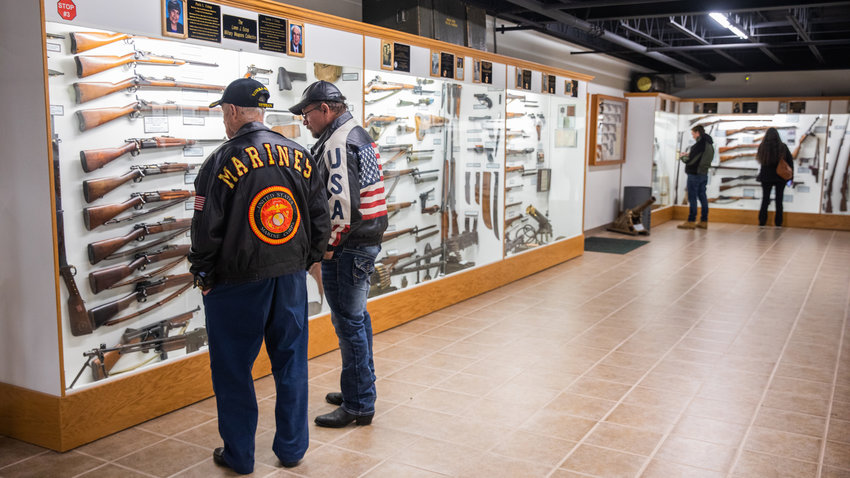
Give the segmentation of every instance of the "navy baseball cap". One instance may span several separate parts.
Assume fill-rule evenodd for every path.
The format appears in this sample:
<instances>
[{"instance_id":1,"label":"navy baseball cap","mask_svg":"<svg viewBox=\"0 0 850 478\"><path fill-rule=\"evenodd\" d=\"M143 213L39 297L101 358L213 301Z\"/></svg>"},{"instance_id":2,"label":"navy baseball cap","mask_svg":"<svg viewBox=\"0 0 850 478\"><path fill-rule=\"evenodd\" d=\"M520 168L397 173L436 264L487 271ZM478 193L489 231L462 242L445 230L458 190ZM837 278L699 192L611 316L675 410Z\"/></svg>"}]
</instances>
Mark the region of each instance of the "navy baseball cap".
<instances>
[{"instance_id":1,"label":"navy baseball cap","mask_svg":"<svg viewBox=\"0 0 850 478\"><path fill-rule=\"evenodd\" d=\"M274 104L268 103L270 95L269 90L261 83L251 78L240 78L230 83L224 91L221 99L208 105L210 108L218 106L223 103L227 103L243 107L249 107L272 108Z\"/></svg>"},{"instance_id":2,"label":"navy baseball cap","mask_svg":"<svg viewBox=\"0 0 850 478\"><path fill-rule=\"evenodd\" d=\"M317 81L306 88L302 94L300 102L288 109L294 114L301 115L304 107L312 103L319 102L335 102L344 103L346 99L337 87L331 83L326 81Z\"/></svg>"}]
</instances>

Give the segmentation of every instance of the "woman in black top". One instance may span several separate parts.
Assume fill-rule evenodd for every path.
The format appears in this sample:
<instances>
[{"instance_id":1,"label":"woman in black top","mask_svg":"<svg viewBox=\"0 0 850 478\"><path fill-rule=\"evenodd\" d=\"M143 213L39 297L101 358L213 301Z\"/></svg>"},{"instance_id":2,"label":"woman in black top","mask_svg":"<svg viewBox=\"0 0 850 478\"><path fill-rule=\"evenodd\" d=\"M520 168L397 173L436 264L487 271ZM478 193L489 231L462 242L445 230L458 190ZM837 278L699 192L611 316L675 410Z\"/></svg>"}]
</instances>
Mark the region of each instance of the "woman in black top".
<instances>
[{"instance_id":1,"label":"woman in black top","mask_svg":"<svg viewBox=\"0 0 850 478\"><path fill-rule=\"evenodd\" d=\"M786 161L793 171L793 157L787 146L782 142L777 130L769 127L757 151L757 159L760 164L760 169L757 179L762 185L763 192L761 206L759 213L759 225L764 226L767 220L767 211L770 201L771 189L775 186L775 202L776 212L774 221L776 226L781 227L783 220L783 197L786 181L777 174L776 170L780 160Z\"/></svg>"}]
</instances>

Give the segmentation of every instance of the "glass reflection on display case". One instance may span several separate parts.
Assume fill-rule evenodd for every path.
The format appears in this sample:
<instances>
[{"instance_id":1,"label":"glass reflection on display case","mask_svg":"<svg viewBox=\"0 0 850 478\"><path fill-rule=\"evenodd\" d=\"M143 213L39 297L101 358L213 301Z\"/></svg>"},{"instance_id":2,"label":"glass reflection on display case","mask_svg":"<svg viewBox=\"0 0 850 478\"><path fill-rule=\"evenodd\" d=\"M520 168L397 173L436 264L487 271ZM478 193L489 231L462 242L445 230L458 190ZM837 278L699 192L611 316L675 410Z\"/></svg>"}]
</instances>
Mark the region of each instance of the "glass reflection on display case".
<instances>
[{"instance_id":1,"label":"glass reflection on display case","mask_svg":"<svg viewBox=\"0 0 850 478\"><path fill-rule=\"evenodd\" d=\"M505 205L505 254L511 255L575 235L581 231L581 193L583 185L585 107L583 102L573 98L509 90L507 94L506 130Z\"/></svg>"},{"instance_id":2,"label":"glass reflection on display case","mask_svg":"<svg viewBox=\"0 0 850 478\"><path fill-rule=\"evenodd\" d=\"M675 178L675 172L677 152L681 147L682 132L678 132L678 114L662 111L655 111L655 132L653 148L652 181L652 194L656 199L656 206L667 206L673 204L673 182Z\"/></svg>"},{"instance_id":3,"label":"glass reflection on display case","mask_svg":"<svg viewBox=\"0 0 850 478\"><path fill-rule=\"evenodd\" d=\"M377 144L381 157L389 214L389 227L382 242L383 255L378 258L370 297L401 289L441 276L501 259L501 187L504 152L501 147L504 130L504 94L500 91L492 91L485 85L456 83L452 81L381 72L366 71L364 125Z\"/></svg>"}]
</instances>

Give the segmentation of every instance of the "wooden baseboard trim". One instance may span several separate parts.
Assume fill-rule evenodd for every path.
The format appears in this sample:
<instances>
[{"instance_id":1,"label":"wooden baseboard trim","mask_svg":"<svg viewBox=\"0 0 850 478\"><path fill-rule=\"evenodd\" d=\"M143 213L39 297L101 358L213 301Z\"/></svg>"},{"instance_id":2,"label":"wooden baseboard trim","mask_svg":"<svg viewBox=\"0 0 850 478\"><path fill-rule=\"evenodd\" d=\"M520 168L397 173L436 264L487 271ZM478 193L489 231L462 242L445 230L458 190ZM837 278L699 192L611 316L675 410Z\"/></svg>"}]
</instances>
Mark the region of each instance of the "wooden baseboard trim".
<instances>
[{"instance_id":1,"label":"wooden baseboard trim","mask_svg":"<svg viewBox=\"0 0 850 478\"><path fill-rule=\"evenodd\" d=\"M788 227L850 231L850 215L824 214L819 214L792 212L784 212L783 217L783 226ZM758 210L729 209L710 207L709 212L709 222L714 222L758 225ZM686 220L689 212L688 206L674 206L673 219L678 220ZM774 212L769 210L767 224L773 224Z\"/></svg>"},{"instance_id":2,"label":"wooden baseboard trim","mask_svg":"<svg viewBox=\"0 0 850 478\"><path fill-rule=\"evenodd\" d=\"M59 451L66 451L212 396L208 354L203 351L139 373L111 379L103 383L58 397L0 383L0 434ZM374 299L368 304L375 334L538 272L583 254L584 239L582 235L503 259L496 263L464 271L412 288ZM338 348L338 342L328 314L310 320L309 357L313 357ZM255 379L270 374L270 365L265 351L261 350L253 371Z\"/></svg>"},{"instance_id":3,"label":"wooden baseboard trim","mask_svg":"<svg viewBox=\"0 0 850 478\"><path fill-rule=\"evenodd\" d=\"M673 206L664 206L659 208L651 210L651 222L650 227L658 226L669 221L673 219Z\"/></svg>"}]
</instances>

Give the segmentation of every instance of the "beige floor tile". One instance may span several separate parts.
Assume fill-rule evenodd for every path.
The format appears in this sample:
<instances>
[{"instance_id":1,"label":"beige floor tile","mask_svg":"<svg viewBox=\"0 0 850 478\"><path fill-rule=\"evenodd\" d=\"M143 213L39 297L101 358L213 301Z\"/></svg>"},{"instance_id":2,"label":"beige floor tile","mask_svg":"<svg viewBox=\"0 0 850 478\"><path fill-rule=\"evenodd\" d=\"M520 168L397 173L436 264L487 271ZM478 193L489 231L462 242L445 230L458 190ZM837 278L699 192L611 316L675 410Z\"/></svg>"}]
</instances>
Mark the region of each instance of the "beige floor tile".
<instances>
[{"instance_id":1,"label":"beige floor tile","mask_svg":"<svg viewBox=\"0 0 850 478\"><path fill-rule=\"evenodd\" d=\"M530 461L510 458L497 455L491 453L476 457L468 462L466 466L457 476L464 478L504 478L527 477L546 477L551 467Z\"/></svg>"},{"instance_id":2,"label":"beige floor tile","mask_svg":"<svg viewBox=\"0 0 850 478\"><path fill-rule=\"evenodd\" d=\"M278 473L277 468L261 463L255 463L253 473L246 475L240 475L227 468L217 466L211 458L192 467L173 475L173 478L208 478L243 477L253 478L268 477Z\"/></svg>"},{"instance_id":3,"label":"beige floor tile","mask_svg":"<svg viewBox=\"0 0 850 478\"><path fill-rule=\"evenodd\" d=\"M138 425L138 428L151 432L167 436L171 436L214 419L209 414L201 412L188 408L184 408Z\"/></svg>"},{"instance_id":4,"label":"beige floor tile","mask_svg":"<svg viewBox=\"0 0 850 478\"><path fill-rule=\"evenodd\" d=\"M493 423L497 423L503 426L510 427L518 427L534 414L538 410L528 407L506 406L504 402L485 399L480 399L464 411L464 415L471 419Z\"/></svg>"},{"instance_id":5,"label":"beige floor tile","mask_svg":"<svg viewBox=\"0 0 850 478\"><path fill-rule=\"evenodd\" d=\"M691 415L699 417L714 419L735 424L748 425L751 421L756 409L755 404L748 402L729 402L697 397L693 401L685 411L685 415Z\"/></svg>"},{"instance_id":6,"label":"beige floor tile","mask_svg":"<svg viewBox=\"0 0 850 478\"><path fill-rule=\"evenodd\" d=\"M44 448L21 441L6 437L0 436L0 468L4 467L23 460L33 457L37 455L46 453L48 450Z\"/></svg>"},{"instance_id":7,"label":"beige floor tile","mask_svg":"<svg viewBox=\"0 0 850 478\"><path fill-rule=\"evenodd\" d=\"M826 418L766 407L761 407L754 423L758 427L806 435L818 438L822 437L826 426Z\"/></svg>"},{"instance_id":8,"label":"beige floor tile","mask_svg":"<svg viewBox=\"0 0 850 478\"><path fill-rule=\"evenodd\" d=\"M605 420L609 422L659 433L666 433L676 421L678 413L658 408L654 408L625 404L620 404L614 410Z\"/></svg>"},{"instance_id":9,"label":"beige floor tile","mask_svg":"<svg viewBox=\"0 0 850 478\"><path fill-rule=\"evenodd\" d=\"M78 452L108 461L113 461L119 458L137 451L158 442L165 440L163 436L148 432L139 428L132 428L109 436L75 449ZM1 445L0 450L4 450Z\"/></svg>"},{"instance_id":10,"label":"beige floor tile","mask_svg":"<svg viewBox=\"0 0 850 478\"><path fill-rule=\"evenodd\" d=\"M570 441L580 441L594 425L595 421L569 415L559 412L548 410L541 410L525 421L521 428L526 431L539 434L552 436Z\"/></svg>"},{"instance_id":11,"label":"beige floor tile","mask_svg":"<svg viewBox=\"0 0 850 478\"><path fill-rule=\"evenodd\" d=\"M103 465L105 461L73 451L62 453L48 451L48 452L33 456L0 469L0 476L7 478L38 478L50 476L59 478L72 477L94 469Z\"/></svg>"},{"instance_id":12,"label":"beige floor tile","mask_svg":"<svg viewBox=\"0 0 850 478\"><path fill-rule=\"evenodd\" d=\"M744 449L762 453L775 455L797 460L817 463L821 445L821 439L797 434L757 427L752 427L744 444Z\"/></svg>"},{"instance_id":13,"label":"beige floor tile","mask_svg":"<svg viewBox=\"0 0 850 478\"><path fill-rule=\"evenodd\" d=\"M656 389L638 386L631 390L623 399L623 403L647 407L658 407L674 411L679 411L688 405L692 399L692 396L676 392L663 391Z\"/></svg>"},{"instance_id":14,"label":"beige floor tile","mask_svg":"<svg viewBox=\"0 0 850 478\"><path fill-rule=\"evenodd\" d=\"M496 454L551 466L557 465L572 449L577 444L575 442L542 435L522 430L518 430L504 437L491 451Z\"/></svg>"},{"instance_id":15,"label":"beige floor tile","mask_svg":"<svg viewBox=\"0 0 850 478\"><path fill-rule=\"evenodd\" d=\"M186 408L211 415L216 418L218 412L217 411L216 399L214 396L196 403Z\"/></svg>"},{"instance_id":16,"label":"beige floor tile","mask_svg":"<svg viewBox=\"0 0 850 478\"><path fill-rule=\"evenodd\" d=\"M454 476L458 476L467 467L468 463L482 456L484 452L467 447L428 438L423 438L415 443L392 458L393 461L402 463L438 473Z\"/></svg>"},{"instance_id":17,"label":"beige floor tile","mask_svg":"<svg viewBox=\"0 0 850 478\"><path fill-rule=\"evenodd\" d=\"M443 474L404 464L389 461L383 463L366 473L362 478L396 478L400 477L411 478L438 478L448 476Z\"/></svg>"},{"instance_id":18,"label":"beige floor tile","mask_svg":"<svg viewBox=\"0 0 850 478\"><path fill-rule=\"evenodd\" d=\"M833 401L830 417L834 419L850 420L850 401L841 401L837 399Z\"/></svg>"},{"instance_id":19,"label":"beige floor tile","mask_svg":"<svg viewBox=\"0 0 850 478\"><path fill-rule=\"evenodd\" d=\"M641 477L644 478L721 478L726 477L724 473L684 465L676 463L668 462L661 460L653 460L647 467Z\"/></svg>"},{"instance_id":20,"label":"beige floor tile","mask_svg":"<svg viewBox=\"0 0 850 478\"><path fill-rule=\"evenodd\" d=\"M496 401L503 402L507 405L519 405L531 408L540 408L559 395L557 390L545 388L529 389L524 386L520 383L510 383L510 382L498 387L486 396L488 399Z\"/></svg>"},{"instance_id":21,"label":"beige floor tile","mask_svg":"<svg viewBox=\"0 0 850 478\"><path fill-rule=\"evenodd\" d=\"M388 379L378 379L376 386L377 392L379 399L385 400L392 403L406 403L419 393L427 389L425 386Z\"/></svg>"},{"instance_id":22,"label":"beige floor tile","mask_svg":"<svg viewBox=\"0 0 850 478\"><path fill-rule=\"evenodd\" d=\"M828 440L833 442L850 444L850 421L837 419L831 419L829 425Z\"/></svg>"},{"instance_id":23,"label":"beige floor tile","mask_svg":"<svg viewBox=\"0 0 850 478\"><path fill-rule=\"evenodd\" d=\"M419 385L429 387L445 379L447 375L446 370L436 369L415 364L410 366L406 367L387 375L387 378L396 381L410 383Z\"/></svg>"},{"instance_id":24,"label":"beige floor tile","mask_svg":"<svg viewBox=\"0 0 850 478\"><path fill-rule=\"evenodd\" d=\"M150 475L145 474L110 463L94 469L81 475L76 475L80 478L148 478ZM212 474L207 476L225 476ZM237 476L233 472L230 476Z\"/></svg>"},{"instance_id":25,"label":"beige floor tile","mask_svg":"<svg viewBox=\"0 0 850 478\"><path fill-rule=\"evenodd\" d=\"M655 457L662 460L702 468L719 472L727 472L731 466L735 455L735 449L716 444L673 435L665 440Z\"/></svg>"},{"instance_id":26,"label":"beige floor tile","mask_svg":"<svg viewBox=\"0 0 850 478\"><path fill-rule=\"evenodd\" d=\"M174 474L197 464L204 460L213 460L209 450L198 446L169 439L156 444L118 460L117 464L153 475L162 477Z\"/></svg>"},{"instance_id":27,"label":"beige floor tile","mask_svg":"<svg viewBox=\"0 0 850 478\"><path fill-rule=\"evenodd\" d=\"M600 420L616 406L617 402L587 396L568 393L561 393L545 407L546 409L593 420Z\"/></svg>"},{"instance_id":28,"label":"beige floor tile","mask_svg":"<svg viewBox=\"0 0 850 478\"><path fill-rule=\"evenodd\" d=\"M469 374L465 373L459 373L451 375L437 383L434 387L442 390L471 395L478 397L484 396L502 384L502 380L495 378Z\"/></svg>"},{"instance_id":29,"label":"beige floor tile","mask_svg":"<svg viewBox=\"0 0 850 478\"><path fill-rule=\"evenodd\" d=\"M840 443L831 441L827 441L823 461L824 464L832 467L850 470L850 447L848 447L846 443Z\"/></svg>"},{"instance_id":30,"label":"beige floor tile","mask_svg":"<svg viewBox=\"0 0 850 478\"><path fill-rule=\"evenodd\" d=\"M608 449L587 445L582 445L565 461L561 468L600 477L634 477L646 461L646 457L624 453Z\"/></svg>"},{"instance_id":31,"label":"beige floor tile","mask_svg":"<svg viewBox=\"0 0 850 478\"><path fill-rule=\"evenodd\" d=\"M381 460L377 458L328 445L326 445L305 457L298 466L290 470L299 475L315 478L325 477L352 478L357 477L379 464Z\"/></svg>"},{"instance_id":32,"label":"beige floor tile","mask_svg":"<svg viewBox=\"0 0 850 478\"><path fill-rule=\"evenodd\" d=\"M603 422L598 424L586 438L585 443L617 450L639 455L650 456L662 438L662 434L606 422Z\"/></svg>"},{"instance_id":33,"label":"beige floor tile","mask_svg":"<svg viewBox=\"0 0 850 478\"><path fill-rule=\"evenodd\" d=\"M586 377L621 383L625 385L633 385L639 381L645 373L645 372L641 370L603 365L597 365L587 373Z\"/></svg>"},{"instance_id":34,"label":"beige floor tile","mask_svg":"<svg viewBox=\"0 0 850 478\"><path fill-rule=\"evenodd\" d=\"M474 404L478 399L476 396L432 388L424 391L418 394L411 400L407 403L408 406L441 412L455 415L459 414Z\"/></svg>"},{"instance_id":35,"label":"beige floor tile","mask_svg":"<svg viewBox=\"0 0 850 478\"><path fill-rule=\"evenodd\" d=\"M850 478L850 470L831 467L826 466L822 468L821 478Z\"/></svg>"},{"instance_id":36,"label":"beige floor tile","mask_svg":"<svg viewBox=\"0 0 850 478\"><path fill-rule=\"evenodd\" d=\"M810 396L793 392L770 391L770 389L765 396L762 406L826 417L829 407L829 400L814 398Z\"/></svg>"},{"instance_id":37,"label":"beige floor tile","mask_svg":"<svg viewBox=\"0 0 850 478\"><path fill-rule=\"evenodd\" d=\"M738 478L766 477L777 478L813 478L817 476L817 464L802 462L785 458L748 451L744 451L741 455L732 471L732 476Z\"/></svg>"},{"instance_id":38,"label":"beige floor tile","mask_svg":"<svg viewBox=\"0 0 850 478\"><path fill-rule=\"evenodd\" d=\"M387 459L403 450L418 440L421 436L406 432L377 426L367 426L365 427L358 427L353 431L332 442L333 445L342 448L382 459Z\"/></svg>"},{"instance_id":39,"label":"beige floor tile","mask_svg":"<svg viewBox=\"0 0 850 478\"><path fill-rule=\"evenodd\" d=\"M690 395L696 394L702 385L702 380L692 377L680 375L673 375L662 373L654 370L643 378L639 384L640 386L660 390L680 393Z\"/></svg>"},{"instance_id":40,"label":"beige floor tile","mask_svg":"<svg viewBox=\"0 0 850 478\"><path fill-rule=\"evenodd\" d=\"M737 447L743 438L746 430L746 426L700 417L687 415L680 418L672 432L674 435L731 447Z\"/></svg>"}]
</instances>

